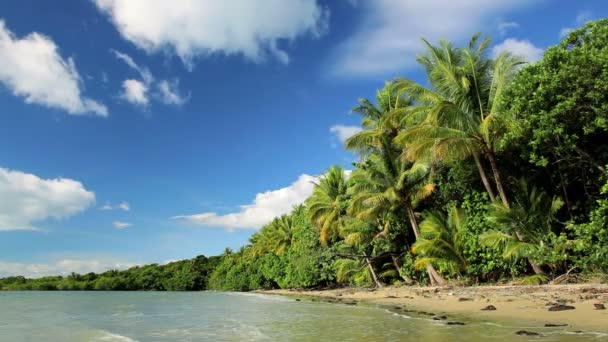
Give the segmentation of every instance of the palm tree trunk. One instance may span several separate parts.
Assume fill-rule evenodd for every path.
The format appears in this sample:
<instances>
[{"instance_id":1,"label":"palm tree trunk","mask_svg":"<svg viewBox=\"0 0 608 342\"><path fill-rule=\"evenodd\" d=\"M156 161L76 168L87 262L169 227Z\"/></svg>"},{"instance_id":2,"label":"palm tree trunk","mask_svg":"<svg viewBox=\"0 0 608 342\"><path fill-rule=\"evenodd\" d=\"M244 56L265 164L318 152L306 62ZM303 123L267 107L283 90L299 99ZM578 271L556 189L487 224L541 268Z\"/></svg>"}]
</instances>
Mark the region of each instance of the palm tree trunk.
<instances>
[{"instance_id":1,"label":"palm tree trunk","mask_svg":"<svg viewBox=\"0 0 608 342\"><path fill-rule=\"evenodd\" d=\"M492 170L499 195L503 204L506 208L510 208L510 207L502 182L501 178L496 159L492 151L488 150L487 149L486 154L487 158L489 159Z\"/></svg>"},{"instance_id":2,"label":"palm tree trunk","mask_svg":"<svg viewBox=\"0 0 608 342\"><path fill-rule=\"evenodd\" d=\"M374 283L377 288L381 288L382 286L378 279L374 270L371 264L370 260L366 255L365 260L365 261L368 267L369 271Z\"/></svg>"},{"instance_id":3,"label":"palm tree trunk","mask_svg":"<svg viewBox=\"0 0 608 342\"><path fill-rule=\"evenodd\" d=\"M479 154L476 152L472 154L476 165L478 169L479 174L481 178L485 188L492 202L496 201L495 200L495 195L491 185L487 177L487 175L481 163L479 158Z\"/></svg>"},{"instance_id":4,"label":"palm tree trunk","mask_svg":"<svg viewBox=\"0 0 608 342\"><path fill-rule=\"evenodd\" d=\"M391 255L392 260L395 267L400 277L404 280L406 284L410 285L414 284L414 280L412 279L408 276L403 274L401 268L398 263L397 260L397 258L393 255Z\"/></svg>"},{"instance_id":5,"label":"palm tree trunk","mask_svg":"<svg viewBox=\"0 0 608 342\"><path fill-rule=\"evenodd\" d=\"M446 284L446 281L438 273L433 266L429 264L426 269L430 280L432 285L438 285L442 286ZM409 203L406 203L406 209L408 213L409 220L415 235L417 241L420 234L418 225L413 208Z\"/></svg>"}]
</instances>

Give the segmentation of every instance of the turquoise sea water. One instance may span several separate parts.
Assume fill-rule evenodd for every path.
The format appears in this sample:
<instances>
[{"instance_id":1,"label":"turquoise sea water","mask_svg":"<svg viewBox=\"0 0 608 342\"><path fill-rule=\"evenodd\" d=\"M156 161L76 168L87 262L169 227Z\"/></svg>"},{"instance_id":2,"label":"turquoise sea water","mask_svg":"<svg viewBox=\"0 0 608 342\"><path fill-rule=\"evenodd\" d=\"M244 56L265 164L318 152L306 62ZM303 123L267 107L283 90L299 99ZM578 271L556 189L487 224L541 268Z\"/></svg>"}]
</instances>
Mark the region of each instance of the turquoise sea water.
<instances>
[{"instance_id":1,"label":"turquoise sea water","mask_svg":"<svg viewBox=\"0 0 608 342\"><path fill-rule=\"evenodd\" d=\"M388 309L358 305L349 305L302 301L284 297L250 293L229 293L207 292L176 293L156 292L0 292L0 341L254 341L453 341L516 341L539 340L539 337L526 337L514 335L515 331L527 328L523 326L457 319L467 324L463 326L449 326L444 323L427 318L395 313ZM542 341L593 341L608 340L605 335L589 333L574 333L562 328L532 329L543 334Z\"/></svg>"}]
</instances>

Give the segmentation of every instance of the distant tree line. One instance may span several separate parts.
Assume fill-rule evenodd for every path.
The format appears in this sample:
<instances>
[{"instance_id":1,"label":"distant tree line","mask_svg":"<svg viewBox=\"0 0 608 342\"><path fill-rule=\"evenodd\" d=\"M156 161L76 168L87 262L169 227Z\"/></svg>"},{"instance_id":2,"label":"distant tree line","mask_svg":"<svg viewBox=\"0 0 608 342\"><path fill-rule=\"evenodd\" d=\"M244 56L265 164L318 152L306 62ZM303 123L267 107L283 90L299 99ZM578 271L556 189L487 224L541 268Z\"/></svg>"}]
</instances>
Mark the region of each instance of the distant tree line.
<instances>
[{"instance_id":1,"label":"distant tree line","mask_svg":"<svg viewBox=\"0 0 608 342\"><path fill-rule=\"evenodd\" d=\"M8 277L0 279L0 290L89 290L122 291L198 291L207 289L208 279L212 271L220 260L220 257L212 257L198 256L192 259L177 261L162 265L154 264L133 267L122 271L112 270L98 274L94 273L80 274L73 273L68 276L52 276L30 279L20 276Z\"/></svg>"}]
</instances>

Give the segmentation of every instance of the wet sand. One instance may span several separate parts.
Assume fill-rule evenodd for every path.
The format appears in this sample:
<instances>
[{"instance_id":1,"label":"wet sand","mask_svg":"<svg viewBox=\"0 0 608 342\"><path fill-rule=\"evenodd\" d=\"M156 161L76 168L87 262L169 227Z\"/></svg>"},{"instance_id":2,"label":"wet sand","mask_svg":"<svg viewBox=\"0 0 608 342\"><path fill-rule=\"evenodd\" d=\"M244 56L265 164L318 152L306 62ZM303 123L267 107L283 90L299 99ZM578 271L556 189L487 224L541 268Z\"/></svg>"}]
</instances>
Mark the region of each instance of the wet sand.
<instances>
[{"instance_id":1,"label":"wet sand","mask_svg":"<svg viewBox=\"0 0 608 342\"><path fill-rule=\"evenodd\" d=\"M544 328L548 325L557 325L561 330L608 333L608 284L577 284L573 285L510 286L432 287L385 287L371 291L364 288L348 288L325 290L279 290L261 291L265 293L312 298L338 303L351 304L359 302L375 305L379 305L416 314L433 316L439 319L446 319L445 316L455 315L459 317L492 321L508 321L532 331L536 328ZM549 311L557 305L567 306L560 311ZM595 304L603 304L607 309L598 311ZM496 310L481 310L491 305Z\"/></svg>"}]
</instances>

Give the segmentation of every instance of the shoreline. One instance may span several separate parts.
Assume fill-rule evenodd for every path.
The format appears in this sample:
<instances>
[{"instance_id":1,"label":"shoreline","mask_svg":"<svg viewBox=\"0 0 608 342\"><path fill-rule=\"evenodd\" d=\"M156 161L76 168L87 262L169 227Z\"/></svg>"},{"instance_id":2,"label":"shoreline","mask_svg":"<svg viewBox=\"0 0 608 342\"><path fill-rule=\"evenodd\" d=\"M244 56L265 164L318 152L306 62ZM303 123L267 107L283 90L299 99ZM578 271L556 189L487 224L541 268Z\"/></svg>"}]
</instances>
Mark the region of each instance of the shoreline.
<instances>
[{"instance_id":1,"label":"shoreline","mask_svg":"<svg viewBox=\"0 0 608 342\"><path fill-rule=\"evenodd\" d=\"M369 304L392 309L392 311L430 317L434 319L450 321L461 319L508 322L532 332L553 328L575 333L579 332L608 333L608 284L575 284L571 285L509 286L476 286L464 287L458 286L436 287L385 287L371 291L365 288L346 288L322 290L273 290L255 291L261 293L300 297L328 302L354 305L358 303ZM556 311L548 310L558 305L575 308ZM599 310L595 308L595 303L604 305L607 309ZM496 310L481 310L492 305Z\"/></svg>"}]
</instances>

